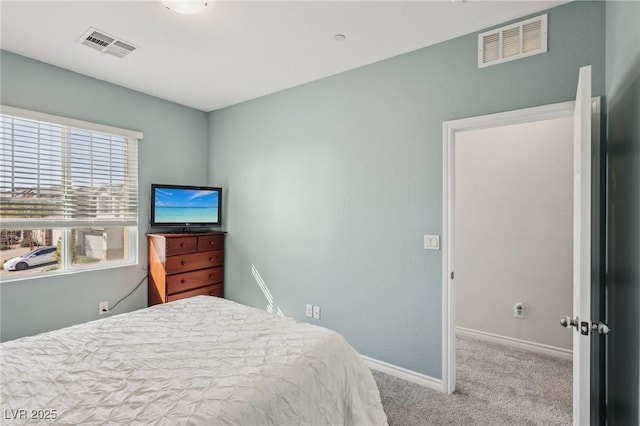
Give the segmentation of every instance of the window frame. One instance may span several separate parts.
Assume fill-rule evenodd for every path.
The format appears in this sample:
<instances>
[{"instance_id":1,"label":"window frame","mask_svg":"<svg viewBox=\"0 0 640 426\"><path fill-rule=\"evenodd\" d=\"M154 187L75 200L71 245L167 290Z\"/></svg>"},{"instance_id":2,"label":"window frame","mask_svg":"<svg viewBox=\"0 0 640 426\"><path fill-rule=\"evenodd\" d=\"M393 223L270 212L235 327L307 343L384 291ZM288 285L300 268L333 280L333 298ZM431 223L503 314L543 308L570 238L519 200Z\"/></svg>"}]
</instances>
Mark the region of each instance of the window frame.
<instances>
[{"instance_id":1,"label":"window frame","mask_svg":"<svg viewBox=\"0 0 640 426\"><path fill-rule=\"evenodd\" d=\"M61 253L62 261L58 270L54 271L49 270L17 277L3 276L0 282L6 282L27 279L32 279L64 274L83 272L127 266L134 266L139 264L139 205L139 197L136 206L135 223L120 223L116 221L111 225L108 220L96 221L97 223L81 219L75 220L68 218L60 220L33 219L2 221L0 228L8 230L41 229L61 231ZM72 264L71 235L73 230L85 229L93 227L123 227L123 233L128 233L127 243L122 248L128 252L127 258L110 260L87 264ZM126 143L128 155L135 158L135 185L136 191L139 195L138 143L144 138L143 132L126 129L49 114L4 105L0 105L0 114L11 116L22 119L38 121L94 133L112 135L128 139ZM131 164L127 163L127 170L131 170Z\"/></svg>"}]
</instances>

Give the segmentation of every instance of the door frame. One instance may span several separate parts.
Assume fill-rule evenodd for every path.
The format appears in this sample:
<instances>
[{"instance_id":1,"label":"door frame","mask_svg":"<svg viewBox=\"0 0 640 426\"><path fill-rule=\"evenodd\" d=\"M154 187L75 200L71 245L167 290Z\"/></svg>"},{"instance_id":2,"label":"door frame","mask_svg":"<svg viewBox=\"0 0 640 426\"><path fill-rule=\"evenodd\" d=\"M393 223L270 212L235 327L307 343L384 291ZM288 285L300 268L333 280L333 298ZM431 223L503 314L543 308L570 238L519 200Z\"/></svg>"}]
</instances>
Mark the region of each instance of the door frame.
<instances>
[{"instance_id":1,"label":"door frame","mask_svg":"<svg viewBox=\"0 0 640 426\"><path fill-rule=\"evenodd\" d=\"M560 118L573 117L575 101L559 103L546 105L443 122L443 185L442 216L443 220L441 245L442 249L442 390L449 394L454 392L456 379L455 364L455 288L452 274L455 270L453 241L451 237L454 233L454 223L453 219L455 211L454 198L455 154L455 146L456 136L458 132L527 123Z\"/></svg>"}]
</instances>

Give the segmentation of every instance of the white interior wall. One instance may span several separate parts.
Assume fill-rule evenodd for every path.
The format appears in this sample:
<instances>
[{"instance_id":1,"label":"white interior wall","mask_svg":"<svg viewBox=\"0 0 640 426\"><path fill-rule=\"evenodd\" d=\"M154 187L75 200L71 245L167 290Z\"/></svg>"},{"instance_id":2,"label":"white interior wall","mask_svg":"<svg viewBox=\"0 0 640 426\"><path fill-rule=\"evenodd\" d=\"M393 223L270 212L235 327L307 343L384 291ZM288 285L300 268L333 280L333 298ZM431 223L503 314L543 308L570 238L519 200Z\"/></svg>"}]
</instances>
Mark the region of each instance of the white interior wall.
<instances>
[{"instance_id":1,"label":"white interior wall","mask_svg":"<svg viewBox=\"0 0 640 426\"><path fill-rule=\"evenodd\" d=\"M559 317L572 314L572 202L573 120L569 117L539 122L457 133L455 149L455 216L456 326L566 349L572 346L571 333L559 325ZM525 319L514 319L513 311L516 301L524 304Z\"/></svg>"}]
</instances>

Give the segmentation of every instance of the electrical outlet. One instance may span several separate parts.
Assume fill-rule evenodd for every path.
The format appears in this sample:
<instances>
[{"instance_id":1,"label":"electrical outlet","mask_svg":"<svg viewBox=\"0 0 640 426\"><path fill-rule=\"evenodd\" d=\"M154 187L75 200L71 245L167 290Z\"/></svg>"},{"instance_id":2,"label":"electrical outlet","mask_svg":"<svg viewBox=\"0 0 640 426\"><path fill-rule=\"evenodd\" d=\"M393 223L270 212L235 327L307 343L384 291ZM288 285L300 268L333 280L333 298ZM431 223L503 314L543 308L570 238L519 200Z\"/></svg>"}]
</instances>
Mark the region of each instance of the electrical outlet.
<instances>
[{"instance_id":1,"label":"electrical outlet","mask_svg":"<svg viewBox=\"0 0 640 426\"><path fill-rule=\"evenodd\" d=\"M305 314L307 318L308 316L310 319L313 315L313 306L310 304L306 304L306 309Z\"/></svg>"},{"instance_id":2,"label":"electrical outlet","mask_svg":"<svg viewBox=\"0 0 640 426\"><path fill-rule=\"evenodd\" d=\"M99 303L99 315L101 315L109 312L109 302L107 301L103 301Z\"/></svg>"},{"instance_id":3,"label":"electrical outlet","mask_svg":"<svg viewBox=\"0 0 640 426\"><path fill-rule=\"evenodd\" d=\"M525 318L524 307L523 303L519 302L514 305L514 318L523 319Z\"/></svg>"},{"instance_id":4,"label":"electrical outlet","mask_svg":"<svg viewBox=\"0 0 640 426\"><path fill-rule=\"evenodd\" d=\"M313 306L313 318L316 319L320 320L320 307L318 306Z\"/></svg>"}]
</instances>

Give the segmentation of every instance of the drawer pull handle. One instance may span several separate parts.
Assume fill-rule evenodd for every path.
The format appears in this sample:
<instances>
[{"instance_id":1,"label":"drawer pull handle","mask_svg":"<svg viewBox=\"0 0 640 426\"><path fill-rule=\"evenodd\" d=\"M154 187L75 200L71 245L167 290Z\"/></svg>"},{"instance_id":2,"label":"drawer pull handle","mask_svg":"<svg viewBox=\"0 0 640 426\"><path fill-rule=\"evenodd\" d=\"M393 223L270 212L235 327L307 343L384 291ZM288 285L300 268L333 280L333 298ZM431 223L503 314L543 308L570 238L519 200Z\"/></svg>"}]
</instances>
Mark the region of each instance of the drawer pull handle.
<instances>
[{"instance_id":1,"label":"drawer pull handle","mask_svg":"<svg viewBox=\"0 0 640 426\"><path fill-rule=\"evenodd\" d=\"M185 246L184 242L183 244L182 242L180 245L181 248L184 248Z\"/></svg>"},{"instance_id":2,"label":"drawer pull handle","mask_svg":"<svg viewBox=\"0 0 640 426\"><path fill-rule=\"evenodd\" d=\"M211 290L209 293L209 296L214 296L213 292Z\"/></svg>"},{"instance_id":3,"label":"drawer pull handle","mask_svg":"<svg viewBox=\"0 0 640 426\"><path fill-rule=\"evenodd\" d=\"M182 265L180 266L184 266L186 263L183 259L180 264Z\"/></svg>"},{"instance_id":4,"label":"drawer pull handle","mask_svg":"<svg viewBox=\"0 0 640 426\"><path fill-rule=\"evenodd\" d=\"M213 275L211 274L209 274L209 279L213 279Z\"/></svg>"},{"instance_id":5,"label":"drawer pull handle","mask_svg":"<svg viewBox=\"0 0 640 426\"><path fill-rule=\"evenodd\" d=\"M216 244L215 243L214 241L210 241L209 244L210 245L212 246Z\"/></svg>"},{"instance_id":6,"label":"drawer pull handle","mask_svg":"<svg viewBox=\"0 0 640 426\"><path fill-rule=\"evenodd\" d=\"M211 262L215 259L213 257L209 257L209 261Z\"/></svg>"},{"instance_id":7,"label":"drawer pull handle","mask_svg":"<svg viewBox=\"0 0 640 426\"><path fill-rule=\"evenodd\" d=\"M181 279L181 283L184 284L186 283L186 280L185 279Z\"/></svg>"}]
</instances>

